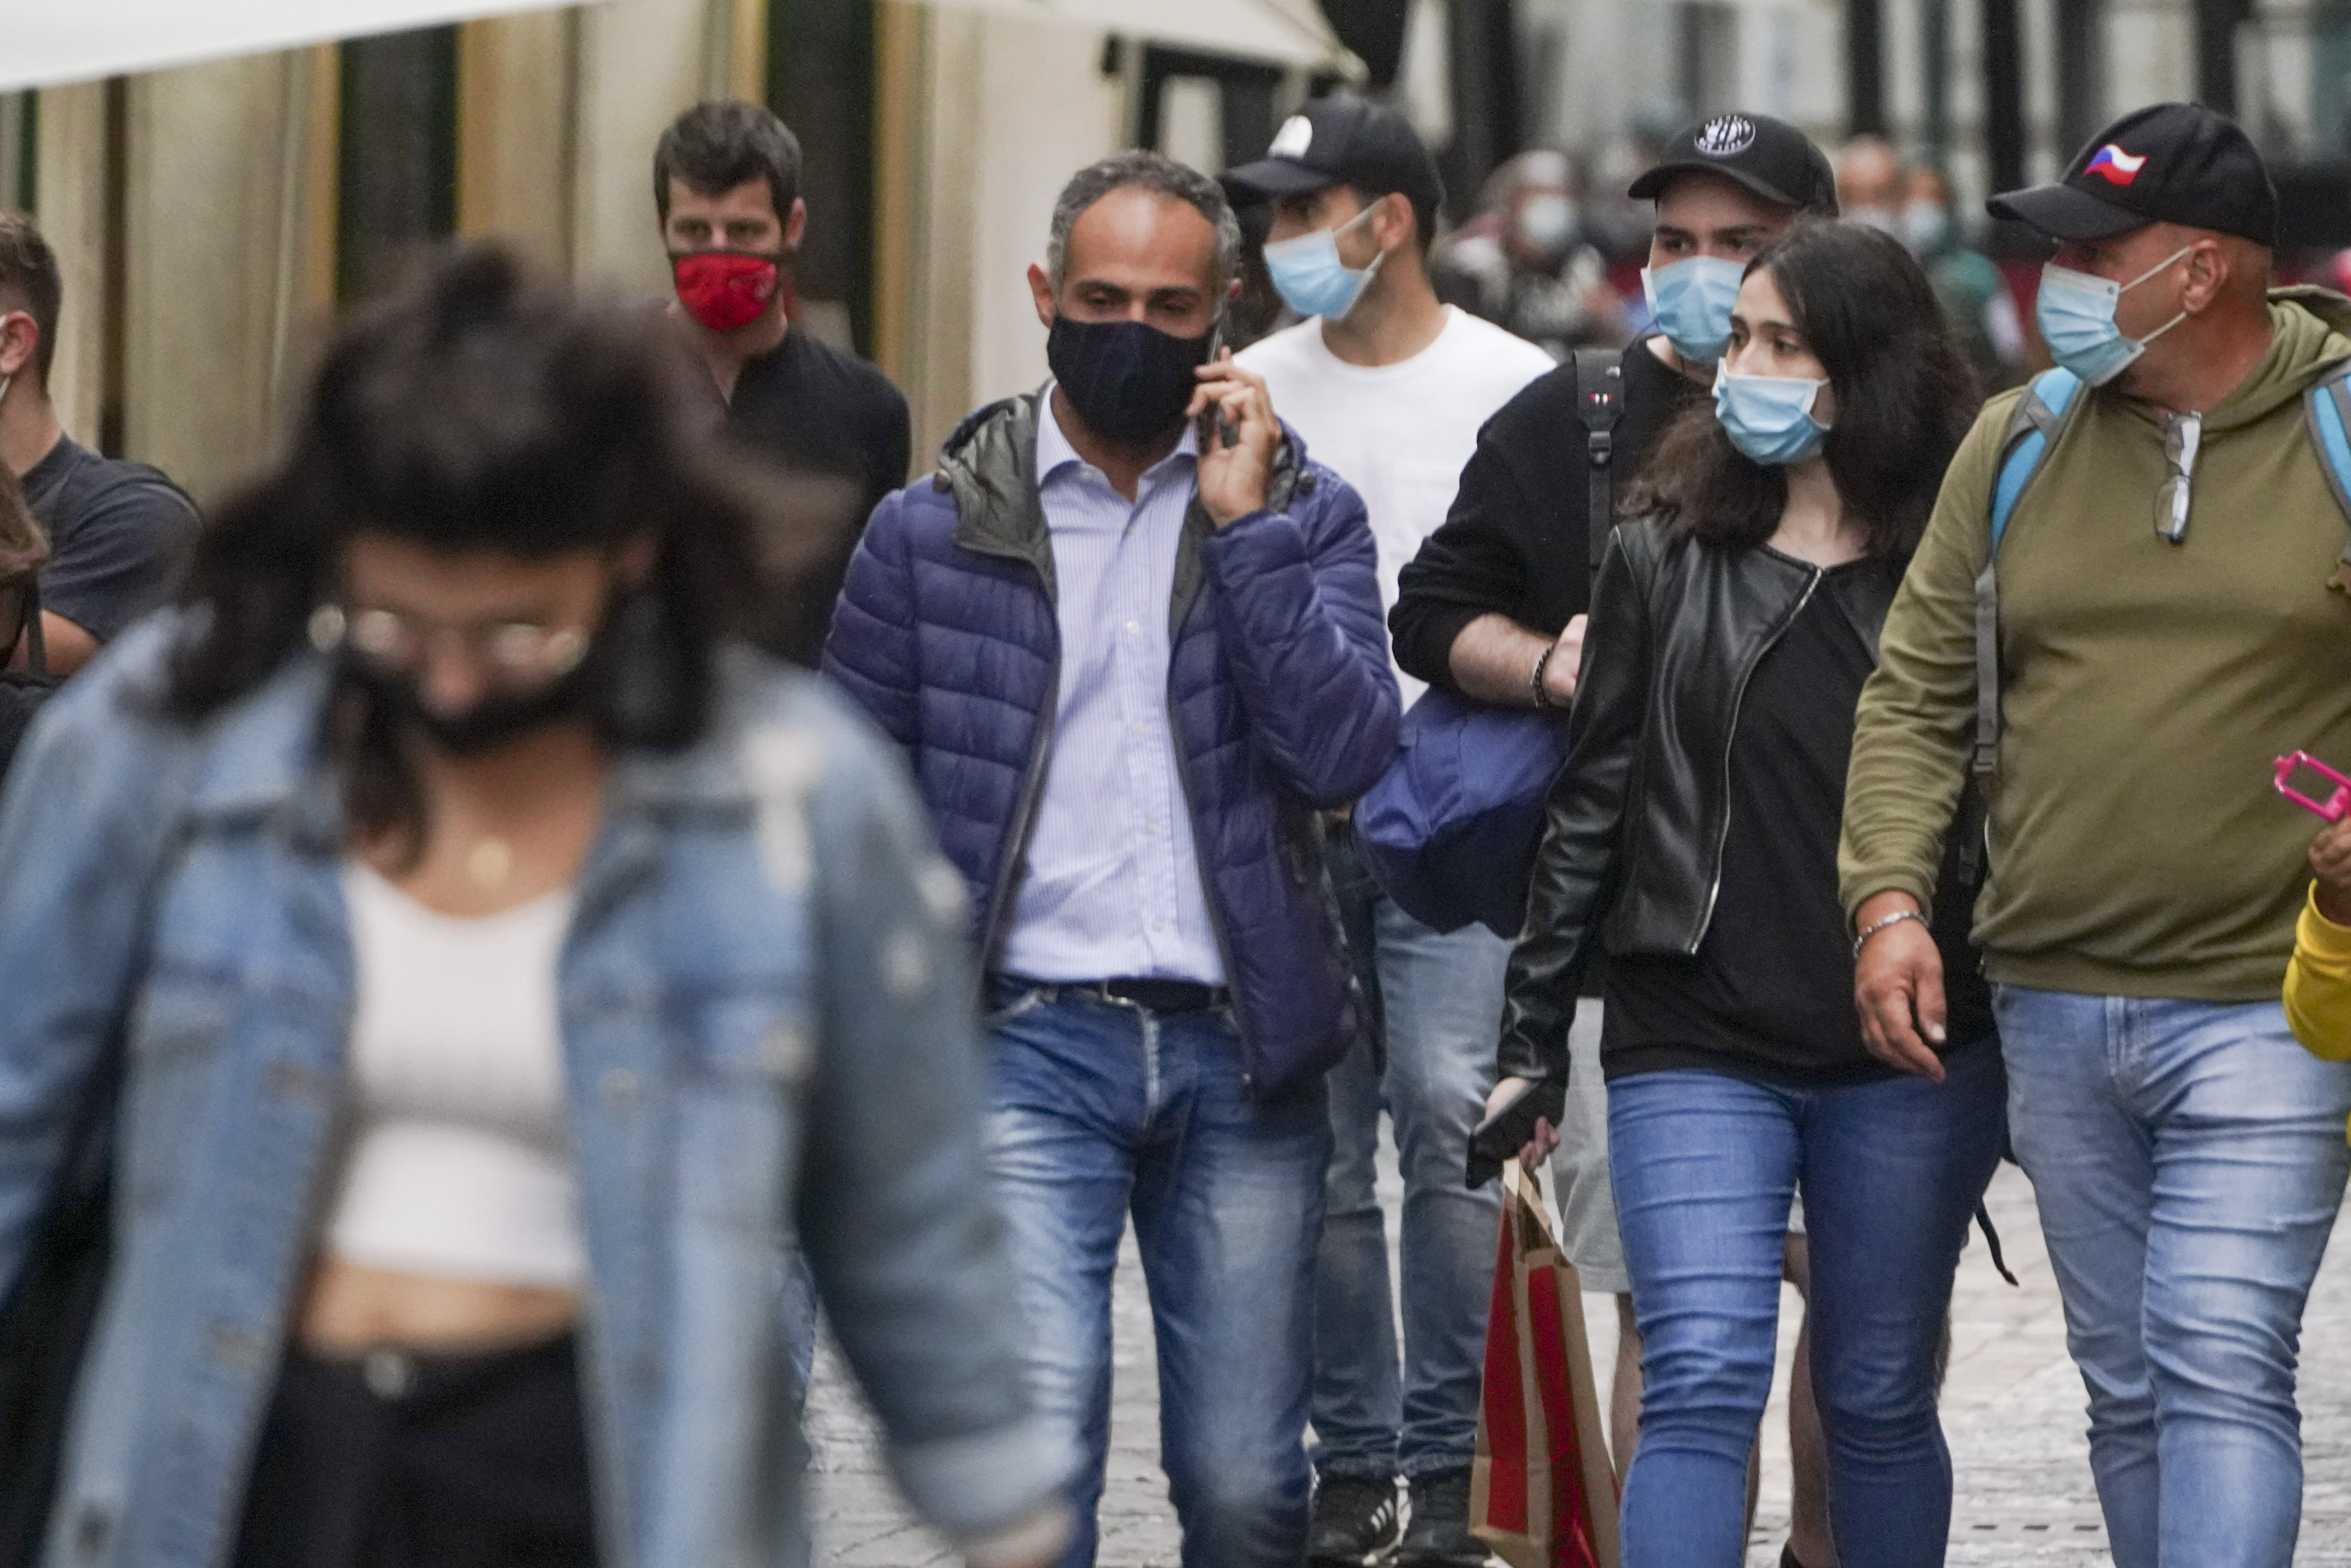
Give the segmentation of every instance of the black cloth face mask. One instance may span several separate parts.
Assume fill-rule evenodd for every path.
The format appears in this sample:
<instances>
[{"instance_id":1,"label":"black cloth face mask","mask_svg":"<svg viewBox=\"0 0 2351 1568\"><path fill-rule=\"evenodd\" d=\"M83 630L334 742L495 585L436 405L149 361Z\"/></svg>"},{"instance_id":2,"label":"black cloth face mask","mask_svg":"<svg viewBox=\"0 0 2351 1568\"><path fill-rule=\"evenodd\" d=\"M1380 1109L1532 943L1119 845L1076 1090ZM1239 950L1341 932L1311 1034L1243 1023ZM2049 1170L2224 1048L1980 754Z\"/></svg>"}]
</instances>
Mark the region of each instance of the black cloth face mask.
<instances>
[{"instance_id":1,"label":"black cloth face mask","mask_svg":"<svg viewBox=\"0 0 2351 1568\"><path fill-rule=\"evenodd\" d=\"M1048 361L1057 383L1092 430L1111 440L1139 441L1163 435L1179 422L1199 383L1193 371L1207 361L1213 332L1188 339L1175 337L1134 319L1082 323L1058 313L1049 329Z\"/></svg>"},{"instance_id":2,"label":"black cloth face mask","mask_svg":"<svg viewBox=\"0 0 2351 1568\"><path fill-rule=\"evenodd\" d=\"M347 656L344 665L350 678L372 695L396 725L420 734L447 756L462 758L485 755L514 740L559 721L598 716L604 663L592 653L577 666L544 685L518 693L492 692L462 711L444 714L426 706L414 675L383 669L356 656Z\"/></svg>"}]
</instances>

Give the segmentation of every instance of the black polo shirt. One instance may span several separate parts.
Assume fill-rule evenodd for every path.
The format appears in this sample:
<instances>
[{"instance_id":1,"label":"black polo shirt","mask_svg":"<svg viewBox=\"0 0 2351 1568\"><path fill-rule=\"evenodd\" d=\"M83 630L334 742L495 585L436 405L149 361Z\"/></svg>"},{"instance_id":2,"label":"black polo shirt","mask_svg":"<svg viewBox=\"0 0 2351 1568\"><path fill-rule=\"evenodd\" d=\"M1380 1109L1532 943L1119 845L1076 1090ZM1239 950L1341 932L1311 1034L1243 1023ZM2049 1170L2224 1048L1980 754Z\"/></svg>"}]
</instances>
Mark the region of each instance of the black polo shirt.
<instances>
[{"instance_id":1,"label":"black polo shirt","mask_svg":"<svg viewBox=\"0 0 2351 1568\"><path fill-rule=\"evenodd\" d=\"M905 398L873 364L822 342L796 324L776 350L745 362L718 426L727 441L789 472L839 477L852 488L852 510L832 522L789 599L765 618L773 631L764 639L773 652L813 664L820 655L833 606L868 517L880 500L906 483L911 457L910 414Z\"/></svg>"}]
</instances>

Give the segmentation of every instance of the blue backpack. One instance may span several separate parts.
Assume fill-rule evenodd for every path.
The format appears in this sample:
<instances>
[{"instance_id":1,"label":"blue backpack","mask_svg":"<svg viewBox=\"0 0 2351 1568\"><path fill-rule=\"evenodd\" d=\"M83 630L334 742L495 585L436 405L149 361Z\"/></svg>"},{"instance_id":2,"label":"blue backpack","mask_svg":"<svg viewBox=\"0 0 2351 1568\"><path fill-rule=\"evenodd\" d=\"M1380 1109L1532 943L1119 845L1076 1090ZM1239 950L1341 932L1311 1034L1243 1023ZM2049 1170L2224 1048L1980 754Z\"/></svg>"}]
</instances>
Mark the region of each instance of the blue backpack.
<instances>
[{"instance_id":1,"label":"blue backpack","mask_svg":"<svg viewBox=\"0 0 2351 1568\"><path fill-rule=\"evenodd\" d=\"M2012 413L2002 435L2001 460L1990 507L1991 551L1973 589L1978 700L1971 773L1980 787L1996 772L2001 719L1998 591L1995 571L1998 552L2016 505L2062 430L2084 384L2077 376L2059 367L2035 376ZM2304 413L2309 434L2335 500L2351 520L2351 360L2333 368L2305 393ZM2347 542L2329 587L2351 592L2351 542Z\"/></svg>"},{"instance_id":2,"label":"blue backpack","mask_svg":"<svg viewBox=\"0 0 2351 1568\"><path fill-rule=\"evenodd\" d=\"M1465 700L1433 686L1405 714L1397 755L1384 776L1356 804L1353 820L1357 841L1388 897L1413 918L1442 933L1479 922L1506 939L1520 933L1550 789L1567 756L1564 712L1499 707ZM1573 358L1576 402L1589 458L1588 525L1594 575L1605 551L1613 505L1613 428L1621 414L1621 354L1608 350L1578 350Z\"/></svg>"}]
</instances>

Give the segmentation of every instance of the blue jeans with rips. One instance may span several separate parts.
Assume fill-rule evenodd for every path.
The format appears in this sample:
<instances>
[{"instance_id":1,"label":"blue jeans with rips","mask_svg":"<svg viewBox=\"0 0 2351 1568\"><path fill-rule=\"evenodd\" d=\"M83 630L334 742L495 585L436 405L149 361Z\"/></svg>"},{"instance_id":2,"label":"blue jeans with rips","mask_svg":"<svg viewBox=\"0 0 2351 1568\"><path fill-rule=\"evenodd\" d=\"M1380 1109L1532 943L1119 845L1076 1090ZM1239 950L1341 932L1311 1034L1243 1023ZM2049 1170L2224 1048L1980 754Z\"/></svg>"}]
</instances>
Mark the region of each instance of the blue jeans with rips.
<instances>
[{"instance_id":1,"label":"blue jeans with rips","mask_svg":"<svg viewBox=\"0 0 2351 1568\"><path fill-rule=\"evenodd\" d=\"M1935 1568L1945 1561L1953 1476L1937 1411L1937 1355L1966 1227L2001 1157L2004 1091L1999 1051L1986 1040L1952 1051L1941 1084L1911 1076L1819 1089L1774 1088L1709 1071L1656 1071L1609 1083L1611 1172L1644 1354L1641 1436L1623 1492L1624 1568L1734 1568L1745 1559L1745 1469L1772 1382L1783 1250L1792 1196L1802 1184L1811 1257L1811 1367L1828 1450L1831 1524L1840 1561L1870 1568Z\"/></svg>"},{"instance_id":2,"label":"blue jeans with rips","mask_svg":"<svg viewBox=\"0 0 2351 1568\"><path fill-rule=\"evenodd\" d=\"M2295 1378L2302 1313L2346 1187L2351 1067L2315 1060L2291 1037L2280 1003L2226 1004L2070 994L2001 986L1996 1003L2007 1053L2014 1151L2034 1185L2044 1236L2064 1298L2070 1349L2087 1386L2092 1465L2117 1568L2288 1568L2298 1533L2303 1473Z\"/></svg>"},{"instance_id":3,"label":"blue jeans with rips","mask_svg":"<svg viewBox=\"0 0 2351 1568\"><path fill-rule=\"evenodd\" d=\"M1331 1144L1326 1094L1320 1082L1269 1102L1244 1088L1240 1039L1225 1009L1165 1014L1049 986L999 977L990 982L988 1161L1009 1229L1028 1342L1028 1372L1041 1414L1069 1425L1086 1460L1072 1499L1081 1525L1061 1568L1092 1564L1108 1447L1112 1385L1111 1289L1123 1232L1132 1214L1153 1312L1160 1379L1162 1459L1183 1533L1184 1568L1296 1568L1305 1552L1311 1478L1304 1448L1312 1338L1312 1276Z\"/></svg>"},{"instance_id":4,"label":"blue jeans with rips","mask_svg":"<svg viewBox=\"0 0 2351 1568\"><path fill-rule=\"evenodd\" d=\"M1468 1141L1494 1081L1496 1044L1510 945L1478 925L1442 935L1411 918L1381 892L1347 835L1333 835L1326 859L1361 982L1384 1040L1384 1071L1361 1045L1329 1075L1334 1150L1327 1182L1327 1214L1316 1274L1313 1465L1321 1475L1361 1479L1416 1479L1472 1465L1499 1209L1499 1183L1473 1192L1463 1182ZM1405 1186L1400 1239L1403 1342L1401 1361L1384 1218L1374 1187L1381 1112L1392 1118Z\"/></svg>"}]
</instances>

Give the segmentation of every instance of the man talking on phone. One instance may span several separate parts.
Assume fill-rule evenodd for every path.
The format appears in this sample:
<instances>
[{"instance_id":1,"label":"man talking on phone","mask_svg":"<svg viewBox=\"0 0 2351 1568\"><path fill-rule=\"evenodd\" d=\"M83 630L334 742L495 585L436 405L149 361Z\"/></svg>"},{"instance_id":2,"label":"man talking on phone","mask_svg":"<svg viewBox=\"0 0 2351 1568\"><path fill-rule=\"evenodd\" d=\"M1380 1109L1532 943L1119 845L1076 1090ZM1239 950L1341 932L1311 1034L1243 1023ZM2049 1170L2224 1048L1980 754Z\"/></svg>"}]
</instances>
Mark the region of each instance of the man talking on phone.
<instances>
[{"instance_id":1,"label":"man talking on phone","mask_svg":"<svg viewBox=\"0 0 2351 1568\"><path fill-rule=\"evenodd\" d=\"M1462 1179L1471 1126L1493 1082L1495 1031L1510 946L1479 925L1443 935L1412 918L1379 890L1343 819L1328 835L1328 865L1370 1007L1381 1026L1384 1064L1365 1041L1331 1077L1334 1146L1316 1288L1314 1563L1360 1563L1399 1542L1397 1476L1408 1481L1412 1507L1396 1568L1482 1568L1487 1547L1469 1533L1468 1514L1499 1187L1468 1190ZM1384 604L1394 608L1399 572L1444 521L1483 423L1554 363L1544 350L1437 298L1425 263L1444 192L1434 159L1401 113L1353 97L1311 100L1280 127L1266 157L1224 175L1228 189L1271 206L1266 261L1273 287L1305 320L1242 351L1237 363L1262 377L1284 416L1364 496L1377 548ZM1383 1104L1392 1119L1404 1172L1402 1358L1374 1167ZM1407 706L1426 686L1398 671Z\"/></svg>"},{"instance_id":2,"label":"man talking on phone","mask_svg":"<svg viewBox=\"0 0 2351 1568\"><path fill-rule=\"evenodd\" d=\"M1087 1460L1073 1497L1082 1522L1064 1568L1092 1563L1112 1400L1110 1287L1127 1217L1134 1221L1158 1334L1163 1456L1189 1568L1295 1568L1305 1554L1314 1260L1332 1139L1323 1076L1361 1038L1363 1011L1323 902L1315 812L1352 801L1376 779L1395 749L1400 711L1364 502L1280 423L1261 379L1212 352L1240 262L1240 228L1216 182L1155 152L1126 152L1079 172L1056 201L1044 264L1029 270L1053 380L971 415L947 442L936 473L882 502L852 563L824 667L906 749L947 853L965 876L985 970L992 1080L987 1139L1030 1330L1029 1369L1040 1409L1069 1422Z\"/></svg>"}]
</instances>

